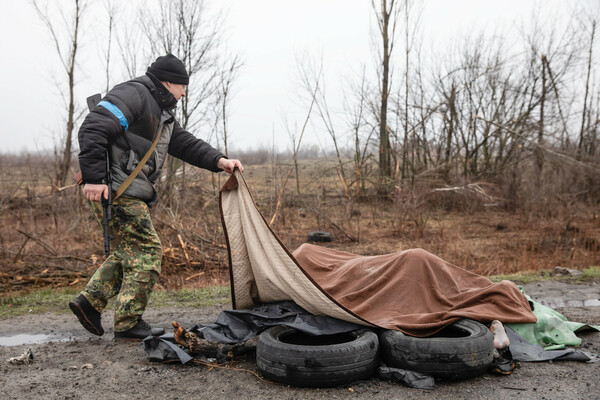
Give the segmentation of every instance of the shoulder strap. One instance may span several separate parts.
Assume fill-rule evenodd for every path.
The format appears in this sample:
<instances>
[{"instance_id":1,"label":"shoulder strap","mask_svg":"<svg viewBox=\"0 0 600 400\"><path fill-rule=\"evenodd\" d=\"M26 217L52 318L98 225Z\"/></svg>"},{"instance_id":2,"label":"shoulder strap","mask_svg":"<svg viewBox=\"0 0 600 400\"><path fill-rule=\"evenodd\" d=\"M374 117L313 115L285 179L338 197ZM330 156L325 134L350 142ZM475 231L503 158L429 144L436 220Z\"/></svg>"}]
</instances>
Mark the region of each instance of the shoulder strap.
<instances>
[{"instance_id":1,"label":"shoulder strap","mask_svg":"<svg viewBox=\"0 0 600 400\"><path fill-rule=\"evenodd\" d=\"M162 133L163 129L161 129L152 144L150 148L136 167L132 172L126 179L118 188L116 192L113 200L114 200L121 196L134 180L144 166L155 149L160 138Z\"/></svg>"}]
</instances>

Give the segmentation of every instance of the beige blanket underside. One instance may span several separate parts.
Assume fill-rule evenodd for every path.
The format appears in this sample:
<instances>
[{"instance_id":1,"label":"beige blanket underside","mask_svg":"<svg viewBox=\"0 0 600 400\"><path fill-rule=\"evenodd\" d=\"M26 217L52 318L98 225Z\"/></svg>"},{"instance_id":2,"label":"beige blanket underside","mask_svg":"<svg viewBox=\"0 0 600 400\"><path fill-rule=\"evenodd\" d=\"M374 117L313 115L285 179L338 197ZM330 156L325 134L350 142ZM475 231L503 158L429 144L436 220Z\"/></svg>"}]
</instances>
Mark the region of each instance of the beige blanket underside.
<instances>
[{"instance_id":1,"label":"beige blanket underside","mask_svg":"<svg viewBox=\"0 0 600 400\"><path fill-rule=\"evenodd\" d=\"M235 303L233 308L240 309L249 308L261 303L291 300L309 312L316 315L328 315L347 321L363 325L369 324L346 311L330 298L310 280L276 237L256 207L246 184L240 172L236 170L232 178L237 179L237 189L226 191L227 183L221 193L221 211L228 239L231 262L232 294Z\"/></svg>"}]
</instances>

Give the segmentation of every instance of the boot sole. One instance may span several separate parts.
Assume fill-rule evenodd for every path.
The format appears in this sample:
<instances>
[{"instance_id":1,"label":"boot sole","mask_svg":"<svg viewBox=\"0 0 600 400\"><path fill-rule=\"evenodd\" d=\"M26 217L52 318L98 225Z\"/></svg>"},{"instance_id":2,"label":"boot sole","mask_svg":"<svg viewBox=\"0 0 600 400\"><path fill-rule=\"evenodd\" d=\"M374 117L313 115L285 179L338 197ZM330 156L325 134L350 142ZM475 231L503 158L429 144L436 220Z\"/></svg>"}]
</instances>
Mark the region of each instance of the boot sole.
<instances>
[{"instance_id":1,"label":"boot sole","mask_svg":"<svg viewBox=\"0 0 600 400\"><path fill-rule=\"evenodd\" d=\"M100 336L104 335L104 330L99 330L90 322L82 309L76 303L70 302L69 306L71 310L75 315L78 319L82 326L89 332L95 335Z\"/></svg>"}]
</instances>

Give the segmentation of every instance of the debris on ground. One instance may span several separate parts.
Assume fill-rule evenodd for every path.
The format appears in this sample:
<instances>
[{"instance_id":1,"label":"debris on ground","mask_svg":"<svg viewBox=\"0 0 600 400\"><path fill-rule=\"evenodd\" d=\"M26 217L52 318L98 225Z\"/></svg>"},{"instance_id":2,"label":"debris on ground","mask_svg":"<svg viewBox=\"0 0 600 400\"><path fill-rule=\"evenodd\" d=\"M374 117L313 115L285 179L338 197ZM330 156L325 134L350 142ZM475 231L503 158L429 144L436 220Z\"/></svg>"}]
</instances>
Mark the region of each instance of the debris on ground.
<instances>
[{"instance_id":1,"label":"debris on ground","mask_svg":"<svg viewBox=\"0 0 600 400\"><path fill-rule=\"evenodd\" d=\"M202 335L185 329L173 320L172 324L174 328L174 339L176 343L182 346L189 351L191 355L203 355L210 358L214 358L220 362L224 362L232 359L236 356L239 356L255 350L257 341L257 337L235 344L225 344L207 340L202 337Z\"/></svg>"},{"instance_id":2,"label":"debris on ground","mask_svg":"<svg viewBox=\"0 0 600 400\"><path fill-rule=\"evenodd\" d=\"M557 276L570 276L574 277L583 275L583 271L557 266L552 270L552 275Z\"/></svg>"},{"instance_id":3,"label":"debris on ground","mask_svg":"<svg viewBox=\"0 0 600 400\"><path fill-rule=\"evenodd\" d=\"M10 358L7 360L10 364L17 365L23 365L23 364L27 365L31 363L33 361L34 357L32 350L29 347L24 353L19 356Z\"/></svg>"}]
</instances>

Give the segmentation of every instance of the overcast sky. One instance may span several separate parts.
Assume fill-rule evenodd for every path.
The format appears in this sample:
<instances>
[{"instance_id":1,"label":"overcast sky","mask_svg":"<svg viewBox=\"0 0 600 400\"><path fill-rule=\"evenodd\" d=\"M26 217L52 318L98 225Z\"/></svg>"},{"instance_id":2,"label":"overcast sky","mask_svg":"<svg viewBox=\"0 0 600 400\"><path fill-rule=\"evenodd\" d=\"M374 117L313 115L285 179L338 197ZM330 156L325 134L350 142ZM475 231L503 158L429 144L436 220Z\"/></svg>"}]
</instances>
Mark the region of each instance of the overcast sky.
<instances>
[{"instance_id":1,"label":"overcast sky","mask_svg":"<svg viewBox=\"0 0 600 400\"><path fill-rule=\"evenodd\" d=\"M301 125L306 112L302 107L297 70L297 59L305 54L315 58L323 57L328 89L334 98L341 93L341 85L358 73L363 64L373 65L370 37L373 27L370 0L308 0L298 1L266 0L214 0L213 5L228 9L228 49L241 55L245 63L234 85L234 95L231 105L230 135L234 148L242 149L273 146L273 140L280 150L291 145L283 123ZM0 152L36 151L51 148L59 132L64 129L65 109L54 78L60 71L60 64L47 31L28 0L4 0L0 23L2 61L0 65L4 86L2 100L0 129L3 145ZM424 49L432 52L472 33L482 31L510 33L529 20L536 6L541 8L538 12L568 15L571 0L423 0L424 7L421 22ZM104 89L104 77L101 70L96 72L91 65L101 65L98 53L89 50L81 60L76 95L83 105L87 96ZM327 144L321 133L311 126L305 143L317 143L319 134L323 145ZM53 0L70 7L73 0ZM584 0L597 6L600 0ZM87 38L87 46L93 47L92 38ZM86 23L90 23L94 15L88 15Z\"/></svg>"}]
</instances>

